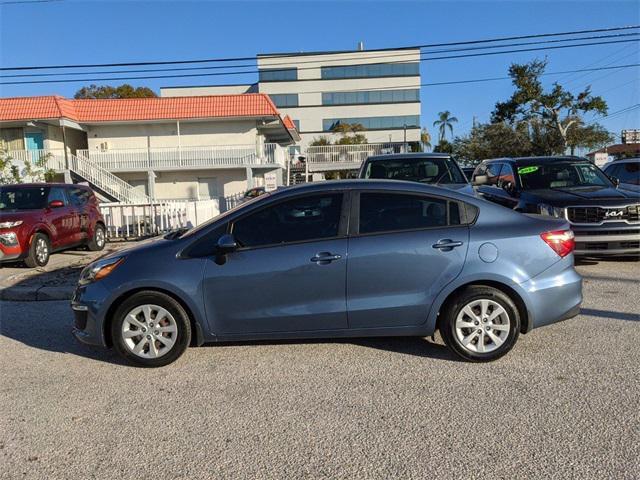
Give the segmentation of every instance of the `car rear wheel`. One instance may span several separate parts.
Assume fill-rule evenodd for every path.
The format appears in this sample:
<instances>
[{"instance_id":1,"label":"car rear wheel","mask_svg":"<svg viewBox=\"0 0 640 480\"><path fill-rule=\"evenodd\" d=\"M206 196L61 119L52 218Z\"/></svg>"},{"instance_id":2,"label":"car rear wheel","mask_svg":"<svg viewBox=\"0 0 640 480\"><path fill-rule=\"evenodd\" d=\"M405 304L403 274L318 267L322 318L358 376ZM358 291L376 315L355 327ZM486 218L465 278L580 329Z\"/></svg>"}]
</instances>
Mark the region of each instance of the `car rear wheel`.
<instances>
[{"instance_id":1,"label":"car rear wheel","mask_svg":"<svg viewBox=\"0 0 640 480\"><path fill-rule=\"evenodd\" d=\"M518 310L511 298L503 292L495 288L484 286L472 286L465 289L453 299L443 311L440 326L442 336L449 348L456 354L464 359L477 362L494 360L503 356L515 345L520 331L520 320Z\"/></svg>"},{"instance_id":2,"label":"car rear wheel","mask_svg":"<svg viewBox=\"0 0 640 480\"><path fill-rule=\"evenodd\" d=\"M36 233L33 237L30 246L28 255L23 262L30 268L46 266L50 257L50 251L51 249L48 237L44 234L40 233Z\"/></svg>"},{"instance_id":3,"label":"car rear wheel","mask_svg":"<svg viewBox=\"0 0 640 480\"><path fill-rule=\"evenodd\" d=\"M191 329L188 315L179 303L170 296L156 292L139 292L124 301L115 313L111 327L111 331L114 347L123 358L139 366L148 367L160 367L173 362L184 353L191 340Z\"/></svg>"},{"instance_id":4,"label":"car rear wheel","mask_svg":"<svg viewBox=\"0 0 640 480\"><path fill-rule=\"evenodd\" d=\"M106 239L105 230L103 226L99 224L97 224L94 229L94 233L92 238L89 242L87 246L89 250L94 251L99 251L104 248Z\"/></svg>"}]
</instances>

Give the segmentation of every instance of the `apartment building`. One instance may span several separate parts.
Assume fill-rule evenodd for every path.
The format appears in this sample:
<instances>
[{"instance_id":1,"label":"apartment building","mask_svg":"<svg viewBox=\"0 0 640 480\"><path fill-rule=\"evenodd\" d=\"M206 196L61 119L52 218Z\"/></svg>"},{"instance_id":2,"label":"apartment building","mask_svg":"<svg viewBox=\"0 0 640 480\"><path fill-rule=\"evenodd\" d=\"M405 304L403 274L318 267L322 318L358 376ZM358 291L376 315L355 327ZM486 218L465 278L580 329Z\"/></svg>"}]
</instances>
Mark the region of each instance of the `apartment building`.
<instances>
[{"instance_id":1,"label":"apartment building","mask_svg":"<svg viewBox=\"0 0 640 480\"><path fill-rule=\"evenodd\" d=\"M67 181L89 181L105 198L116 201L141 202L152 200L203 200L229 197L241 194L248 188L265 184L265 173L276 174L281 183L286 159L286 147L298 141L299 137L291 120L281 114L266 94L228 94L223 95L183 98L95 99L74 100L55 96L7 98L0 99L0 142L14 162L32 162L45 158L48 165Z\"/></svg>"},{"instance_id":2,"label":"apartment building","mask_svg":"<svg viewBox=\"0 0 640 480\"><path fill-rule=\"evenodd\" d=\"M416 48L388 50L366 50L360 49L352 51L295 53L258 54L257 59L259 76L257 84L180 87L161 88L161 96L166 97L207 95L228 92L242 93L254 91L268 94L281 112L291 117L301 137L300 145L304 150L315 138L324 137L334 141L340 136L333 131L338 124L361 124L368 143L407 142L419 142L420 133L420 51Z\"/></svg>"}]
</instances>

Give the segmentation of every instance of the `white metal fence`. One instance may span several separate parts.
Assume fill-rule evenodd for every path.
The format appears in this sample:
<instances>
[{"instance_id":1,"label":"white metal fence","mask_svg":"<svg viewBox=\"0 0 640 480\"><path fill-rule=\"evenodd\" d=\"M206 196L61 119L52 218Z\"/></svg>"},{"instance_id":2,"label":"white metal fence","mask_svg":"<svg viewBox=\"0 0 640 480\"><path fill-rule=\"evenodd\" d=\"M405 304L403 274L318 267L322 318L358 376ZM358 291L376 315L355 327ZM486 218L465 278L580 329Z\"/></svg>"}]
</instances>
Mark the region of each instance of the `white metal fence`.
<instances>
[{"instance_id":1,"label":"white metal fence","mask_svg":"<svg viewBox=\"0 0 640 480\"><path fill-rule=\"evenodd\" d=\"M177 147L134 149L86 150L78 150L78 154L87 158L93 163L109 171L184 168L209 168L214 167L266 165L274 164L283 164L284 155L279 151L283 149L276 144L266 144L259 148L254 145L220 146L186 147Z\"/></svg>"},{"instance_id":2,"label":"white metal fence","mask_svg":"<svg viewBox=\"0 0 640 480\"><path fill-rule=\"evenodd\" d=\"M217 199L196 201L163 201L147 203L104 203L99 206L107 227L107 238L111 240L118 239L140 238L162 234L181 228L192 228L220 214L219 202Z\"/></svg>"},{"instance_id":3,"label":"white metal fence","mask_svg":"<svg viewBox=\"0 0 640 480\"><path fill-rule=\"evenodd\" d=\"M374 143L372 144L340 145L314 146L306 148L306 160L309 172L316 172L336 170L345 170L358 169L367 157L375 155L395 153L401 153L405 151L406 144L402 143Z\"/></svg>"}]
</instances>

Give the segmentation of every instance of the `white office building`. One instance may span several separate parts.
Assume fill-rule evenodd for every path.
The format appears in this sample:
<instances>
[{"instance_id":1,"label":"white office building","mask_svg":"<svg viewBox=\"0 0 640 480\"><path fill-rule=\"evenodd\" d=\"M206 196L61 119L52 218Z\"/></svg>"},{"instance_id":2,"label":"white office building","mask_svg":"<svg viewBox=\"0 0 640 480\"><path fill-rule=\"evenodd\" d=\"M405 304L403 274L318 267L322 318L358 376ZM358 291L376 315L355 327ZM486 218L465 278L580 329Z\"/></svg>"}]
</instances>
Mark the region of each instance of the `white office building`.
<instances>
[{"instance_id":1,"label":"white office building","mask_svg":"<svg viewBox=\"0 0 640 480\"><path fill-rule=\"evenodd\" d=\"M259 92L268 94L282 114L292 118L301 136L300 146L304 150L309 143L320 137L326 137L333 142L340 136L332 131L339 124L361 124L368 143L405 142L418 142L420 138L420 49L368 50L359 49L353 51L327 52L259 54L257 58L259 77L257 84L183 87L167 87L161 89L161 96L188 96Z\"/></svg>"}]
</instances>

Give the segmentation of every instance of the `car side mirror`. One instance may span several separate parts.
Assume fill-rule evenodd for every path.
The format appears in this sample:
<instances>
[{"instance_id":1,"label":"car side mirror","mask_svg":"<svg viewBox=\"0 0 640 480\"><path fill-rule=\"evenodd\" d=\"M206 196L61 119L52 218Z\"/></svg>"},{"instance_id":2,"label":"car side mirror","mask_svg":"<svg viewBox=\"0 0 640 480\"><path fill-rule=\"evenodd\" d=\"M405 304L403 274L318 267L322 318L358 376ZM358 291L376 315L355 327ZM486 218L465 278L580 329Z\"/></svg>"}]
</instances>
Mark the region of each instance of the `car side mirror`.
<instances>
[{"instance_id":1,"label":"car side mirror","mask_svg":"<svg viewBox=\"0 0 640 480\"><path fill-rule=\"evenodd\" d=\"M474 177L472 181L472 185L477 186L485 185L487 183L488 179L487 175L478 175Z\"/></svg>"},{"instance_id":2,"label":"car side mirror","mask_svg":"<svg viewBox=\"0 0 640 480\"><path fill-rule=\"evenodd\" d=\"M218 253L223 254L230 253L237 250L238 246L236 241L233 235L229 234L226 234L221 236L218 240L217 245L217 249Z\"/></svg>"},{"instance_id":3,"label":"car side mirror","mask_svg":"<svg viewBox=\"0 0 640 480\"><path fill-rule=\"evenodd\" d=\"M64 203L60 200L51 200L53 201L49 202L49 207L52 208L59 208L64 206Z\"/></svg>"}]
</instances>

